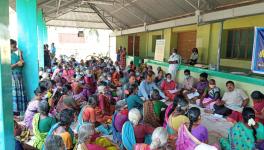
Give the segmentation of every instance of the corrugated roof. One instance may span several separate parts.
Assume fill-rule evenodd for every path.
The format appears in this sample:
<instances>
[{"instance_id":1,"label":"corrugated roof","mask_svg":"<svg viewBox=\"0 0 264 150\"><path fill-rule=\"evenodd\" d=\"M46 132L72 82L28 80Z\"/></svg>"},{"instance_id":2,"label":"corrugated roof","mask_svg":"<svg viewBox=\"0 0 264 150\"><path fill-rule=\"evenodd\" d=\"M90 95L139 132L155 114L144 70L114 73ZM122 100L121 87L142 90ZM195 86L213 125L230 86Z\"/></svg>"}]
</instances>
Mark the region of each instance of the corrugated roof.
<instances>
[{"instance_id":1,"label":"corrugated roof","mask_svg":"<svg viewBox=\"0 0 264 150\"><path fill-rule=\"evenodd\" d=\"M209 12L221 9L225 9L235 7L241 5L247 5L253 3L261 2L263 0L38 0L38 8L41 8L43 10L45 19L47 21L47 25L52 26L68 26L80 28L94 28L118 30L122 29L126 29L142 25L145 23L150 24L181 17L188 15L194 15L195 11L199 9L202 13ZM10 3L11 7L15 8L15 0L11 0Z\"/></svg>"}]
</instances>

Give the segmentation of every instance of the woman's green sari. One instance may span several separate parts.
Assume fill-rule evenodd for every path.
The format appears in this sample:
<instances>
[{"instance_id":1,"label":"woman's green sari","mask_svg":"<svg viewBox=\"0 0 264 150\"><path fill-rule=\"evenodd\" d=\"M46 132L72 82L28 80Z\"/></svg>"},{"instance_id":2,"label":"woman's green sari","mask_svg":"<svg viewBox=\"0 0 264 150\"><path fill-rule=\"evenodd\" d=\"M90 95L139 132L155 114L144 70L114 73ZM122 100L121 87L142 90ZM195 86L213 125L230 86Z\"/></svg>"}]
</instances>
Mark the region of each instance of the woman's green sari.
<instances>
[{"instance_id":1,"label":"woman's green sari","mask_svg":"<svg viewBox=\"0 0 264 150\"><path fill-rule=\"evenodd\" d=\"M49 132L42 133L40 132L38 126L39 128L40 114L41 113L38 113L34 115L33 122L32 121L33 127L33 132L35 137L33 145L35 147L38 149L42 149L42 147L45 141L46 137L48 133Z\"/></svg>"},{"instance_id":2,"label":"woman's green sari","mask_svg":"<svg viewBox=\"0 0 264 150\"><path fill-rule=\"evenodd\" d=\"M255 148L255 143L253 134L253 130L245 126L242 122L237 122L233 127L229 129L228 138L222 138L221 137L220 142L222 149L227 150L251 150ZM257 140L263 140L264 138L264 126L260 123L258 123L258 127L256 128L257 134L256 133Z\"/></svg>"}]
</instances>

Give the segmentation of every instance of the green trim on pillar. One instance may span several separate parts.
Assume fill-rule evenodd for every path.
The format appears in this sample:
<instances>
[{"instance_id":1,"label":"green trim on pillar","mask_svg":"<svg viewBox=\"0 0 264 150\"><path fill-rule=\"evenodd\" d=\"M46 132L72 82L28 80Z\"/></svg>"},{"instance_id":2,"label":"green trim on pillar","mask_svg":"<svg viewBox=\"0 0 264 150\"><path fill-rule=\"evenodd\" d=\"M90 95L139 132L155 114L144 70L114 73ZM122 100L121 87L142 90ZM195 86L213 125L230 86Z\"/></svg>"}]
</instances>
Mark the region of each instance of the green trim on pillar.
<instances>
[{"instance_id":1,"label":"green trim on pillar","mask_svg":"<svg viewBox=\"0 0 264 150\"><path fill-rule=\"evenodd\" d=\"M17 0L16 3L17 20L18 26L18 47L21 51L22 50L25 63L24 67L23 68L23 75L24 83L26 91L26 95L30 101L35 95L34 96L34 91L38 86L39 79L38 74L38 50L37 29L37 0Z\"/></svg>"},{"instance_id":2,"label":"green trim on pillar","mask_svg":"<svg viewBox=\"0 0 264 150\"><path fill-rule=\"evenodd\" d=\"M9 0L0 0L0 63L1 61L0 70L0 87L1 85L0 94L0 149L3 150L11 150L15 149L14 137L13 126L12 96L11 65L10 40L9 42L9 28L8 30L9 22Z\"/></svg>"},{"instance_id":3,"label":"green trim on pillar","mask_svg":"<svg viewBox=\"0 0 264 150\"><path fill-rule=\"evenodd\" d=\"M43 67L44 69L44 48L43 48L45 35L44 31L45 33L44 26L45 26L44 22L43 13L41 9L38 9L37 16L37 26L38 42L38 57L39 67Z\"/></svg>"}]
</instances>

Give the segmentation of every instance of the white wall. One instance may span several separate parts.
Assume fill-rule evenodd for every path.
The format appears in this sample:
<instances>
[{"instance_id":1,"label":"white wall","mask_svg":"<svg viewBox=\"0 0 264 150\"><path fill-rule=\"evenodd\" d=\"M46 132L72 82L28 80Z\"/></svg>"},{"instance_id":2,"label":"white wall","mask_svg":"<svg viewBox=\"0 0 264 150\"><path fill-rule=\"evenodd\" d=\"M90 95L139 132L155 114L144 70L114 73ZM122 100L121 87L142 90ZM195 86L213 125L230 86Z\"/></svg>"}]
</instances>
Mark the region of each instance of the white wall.
<instances>
[{"instance_id":1,"label":"white wall","mask_svg":"<svg viewBox=\"0 0 264 150\"><path fill-rule=\"evenodd\" d=\"M111 59L114 59L115 47L116 42L115 41L115 37L111 37L110 40L110 45L109 42L109 35L113 32L110 30L99 30L98 28L99 38L97 39L96 35L92 34L91 36L89 33L89 29L68 28L56 27L48 27L48 42L49 46L52 42L54 42L57 49L57 53L56 54L57 56L61 55L65 55L69 56L72 55L76 55L77 60L78 59L85 59L87 55L91 55L95 53L96 55L100 54L109 56L109 45L110 47L110 56L114 58ZM84 44L68 43L67 44L59 42L59 34L62 33L72 33L77 35L78 31L84 31L85 36L85 40L86 42Z\"/></svg>"}]
</instances>

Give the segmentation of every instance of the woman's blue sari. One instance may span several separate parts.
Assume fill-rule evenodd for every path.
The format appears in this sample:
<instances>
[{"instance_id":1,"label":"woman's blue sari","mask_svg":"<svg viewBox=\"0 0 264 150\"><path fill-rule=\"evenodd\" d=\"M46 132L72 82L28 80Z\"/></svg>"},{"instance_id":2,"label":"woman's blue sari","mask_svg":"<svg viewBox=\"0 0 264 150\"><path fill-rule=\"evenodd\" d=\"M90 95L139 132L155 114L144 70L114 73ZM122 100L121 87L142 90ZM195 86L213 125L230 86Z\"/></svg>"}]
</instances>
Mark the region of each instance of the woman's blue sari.
<instances>
[{"instance_id":1,"label":"woman's blue sari","mask_svg":"<svg viewBox=\"0 0 264 150\"><path fill-rule=\"evenodd\" d=\"M136 144L136 140L134 132L133 124L129 121L128 121L126 122L125 122L122 128L122 140L124 147L128 150L133 150L133 146Z\"/></svg>"}]
</instances>

